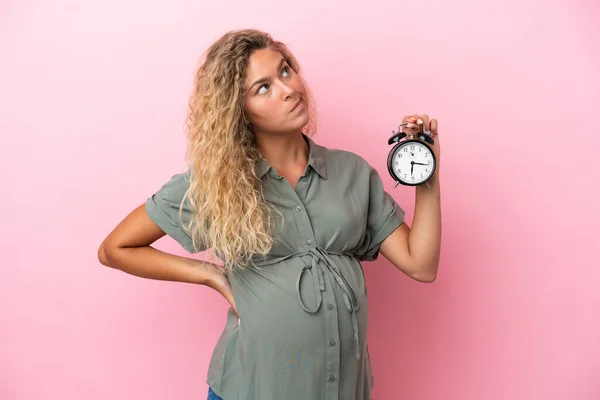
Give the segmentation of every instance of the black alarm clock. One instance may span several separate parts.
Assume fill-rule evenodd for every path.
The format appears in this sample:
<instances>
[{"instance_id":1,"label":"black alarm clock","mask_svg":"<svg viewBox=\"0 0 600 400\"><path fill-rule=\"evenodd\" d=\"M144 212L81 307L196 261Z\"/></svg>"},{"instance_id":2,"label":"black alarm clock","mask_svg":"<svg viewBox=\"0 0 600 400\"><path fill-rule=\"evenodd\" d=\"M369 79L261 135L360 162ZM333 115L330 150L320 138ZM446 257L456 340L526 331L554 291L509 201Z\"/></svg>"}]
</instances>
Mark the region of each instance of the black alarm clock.
<instances>
[{"instance_id":1,"label":"black alarm clock","mask_svg":"<svg viewBox=\"0 0 600 400\"><path fill-rule=\"evenodd\" d=\"M396 145L390 150L387 161L388 171L395 181L394 188L399 184L410 186L417 186L425 183L430 188L428 181L434 174L436 167L436 160L435 155L432 149L427 143L434 145L434 140L431 136L430 132L419 132L415 134L407 134L402 132L402 126L407 125L409 122L404 122L399 125L398 132L392 131L393 135L388 141L389 145L396 143Z\"/></svg>"}]
</instances>

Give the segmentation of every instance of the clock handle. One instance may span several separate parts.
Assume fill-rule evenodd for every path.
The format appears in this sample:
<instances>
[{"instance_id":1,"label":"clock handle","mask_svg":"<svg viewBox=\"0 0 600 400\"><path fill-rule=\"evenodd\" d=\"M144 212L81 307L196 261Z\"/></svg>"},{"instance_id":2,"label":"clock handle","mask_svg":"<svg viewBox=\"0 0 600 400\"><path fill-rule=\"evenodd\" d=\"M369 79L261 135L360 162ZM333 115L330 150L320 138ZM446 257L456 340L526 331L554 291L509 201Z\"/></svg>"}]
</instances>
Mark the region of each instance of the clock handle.
<instances>
[{"instance_id":1,"label":"clock handle","mask_svg":"<svg viewBox=\"0 0 600 400\"><path fill-rule=\"evenodd\" d=\"M407 125L408 123L409 122L404 122L399 125L398 130L399 128L398 132L392 131L393 135L388 141L389 146L390 145L401 140L402 139L407 136L407 134L402 132L401 131L401 127ZM421 131L417 133L417 135L421 140L433 145L434 143L434 139L429 135Z\"/></svg>"},{"instance_id":2,"label":"clock handle","mask_svg":"<svg viewBox=\"0 0 600 400\"><path fill-rule=\"evenodd\" d=\"M402 139L407 136L406 133L403 133L401 127L409 124L408 120L407 122L402 122L398 127L398 132L392 131L393 136L388 140L388 144L390 145L401 140Z\"/></svg>"}]
</instances>

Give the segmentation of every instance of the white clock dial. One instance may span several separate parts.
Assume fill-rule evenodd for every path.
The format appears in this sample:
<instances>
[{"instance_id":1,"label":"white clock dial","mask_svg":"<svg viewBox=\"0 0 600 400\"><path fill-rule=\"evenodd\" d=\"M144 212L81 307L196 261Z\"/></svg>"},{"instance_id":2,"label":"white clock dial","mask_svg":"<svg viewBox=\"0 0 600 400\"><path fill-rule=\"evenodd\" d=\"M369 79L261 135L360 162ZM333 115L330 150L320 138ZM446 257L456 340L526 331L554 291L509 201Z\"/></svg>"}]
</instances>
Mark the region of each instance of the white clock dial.
<instances>
[{"instance_id":1,"label":"white clock dial","mask_svg":"<svg viewBox=\"0 0 600 400\"><path fill-rule=\"evenodd\" d=\"M404 182L411 184L420 184L428 180L434 172L435 162L434 156L428 147L420 141L402 143L395 151L392 158L392 168L397 177Z\"/></svg>"}]
</instances>

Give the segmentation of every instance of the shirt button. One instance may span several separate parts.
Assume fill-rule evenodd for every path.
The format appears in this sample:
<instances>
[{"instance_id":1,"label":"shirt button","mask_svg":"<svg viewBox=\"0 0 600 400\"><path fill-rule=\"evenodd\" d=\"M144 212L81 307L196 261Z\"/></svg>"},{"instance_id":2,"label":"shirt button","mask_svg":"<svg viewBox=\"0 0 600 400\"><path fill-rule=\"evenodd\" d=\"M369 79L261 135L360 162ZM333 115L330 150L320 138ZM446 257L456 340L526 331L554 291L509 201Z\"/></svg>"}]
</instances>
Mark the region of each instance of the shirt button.
<instances>
[{"instance_id":1,"label":"shirt button","mask_svg":"<svg viewBox=\"0 0 600 400\"><path fill-rule=\"evenodd\" d=\"M335 376L331 375L330 377L329 375L329 381L331 382L335 382L336 379Z\"/></svg>"},{"instance_id":2,"label":"shirt button","mask_svg":"<svg viewBox=\"0 0 600 400\"><path fill-rule=\"evenodd\" d=\"M304 176L300 179L304 182L308 179L306 178L308 177Z\"/></svg>"},{"instance_id":3,"label":"shirt button","mask_svg":"<svg viewBox=\"0 0 600 400\"><path fill-rule=\"evenodd\" d=\"M336 341L335 340L331 340L329 343L331 347L332 345L332 347L336 345Z\"/></svg>"},{"instance_id":4,"label":"shirt button","mask_svg":"<svg viewBox=\"0 0 600 400\"><path fill-rule=\"evenodd\" d=\"M298 212L302 211L301 210L301 207L300 206L296 206L295 210Z\"/></svg>"},{"instance_id":5,"label":"shirt button","mask_svg":"<svg viewBox=\"0 0 600 400\"><path fill-rule=\"evenodd\" d=\"M328 304L330 305L327 305L327 307L329 310L333 310L333 308L334 308L332 304Z\"/></svg>"},{"instance_id":6,"label":"shirt button","mask_svg":"<svg viewBox=\"0 0 600 400\"><path fill-rule=\"evenodd\" d=\"M306 244L310 246L312 243L312 242L309 238L306 242Z\"/></svg>"}]
</instances>

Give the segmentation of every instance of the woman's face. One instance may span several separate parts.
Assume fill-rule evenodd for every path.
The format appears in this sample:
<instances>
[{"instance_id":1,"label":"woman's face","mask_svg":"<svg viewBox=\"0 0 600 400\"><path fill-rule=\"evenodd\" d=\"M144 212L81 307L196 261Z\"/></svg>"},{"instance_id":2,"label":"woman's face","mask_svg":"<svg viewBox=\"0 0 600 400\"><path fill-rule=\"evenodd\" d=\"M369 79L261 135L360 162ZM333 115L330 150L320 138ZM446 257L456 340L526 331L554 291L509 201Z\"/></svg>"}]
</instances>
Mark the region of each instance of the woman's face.
<instances>
[{"instance_id":1,"label":"woman's face","mask_svg":"<svg viewBox=\"0 0 600 400\"><path fill-rule=\"evenodd\" d=\"M245 106L246 117L252 122L254 133L284 134L298 132L308 123L309 117L308 109L303 82L290 66L286 63L282 55L278 51L268 48L254 51L250 56L245 85L246 89Z\"/></svg>"}]
</instances>

